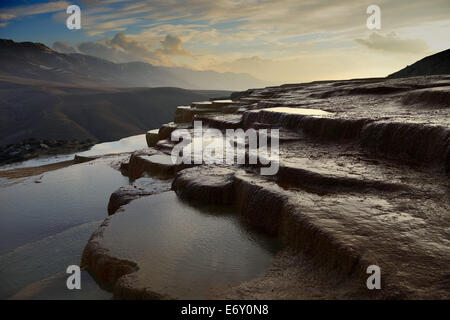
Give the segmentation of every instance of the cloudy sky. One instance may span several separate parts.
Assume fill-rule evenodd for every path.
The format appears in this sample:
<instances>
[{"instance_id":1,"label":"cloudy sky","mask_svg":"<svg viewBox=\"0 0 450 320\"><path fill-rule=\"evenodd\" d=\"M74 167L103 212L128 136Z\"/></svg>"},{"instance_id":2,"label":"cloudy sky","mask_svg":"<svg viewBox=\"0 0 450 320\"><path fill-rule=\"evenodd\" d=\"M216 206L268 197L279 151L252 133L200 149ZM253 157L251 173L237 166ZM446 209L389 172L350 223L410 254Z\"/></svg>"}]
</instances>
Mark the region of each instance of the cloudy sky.
<instances>
[{"instance_id":1,"label":"cloudy sky","mask_svg":"<svg viewBox=\"0 0 450 320\"><path fill-rule=\"evenodd\" d=\"M385 76L427 55L450 48L450 0L347 0L343 1L301 0L162 0L138 1L114 0L44 1L0 1L0 37L20 41L41 42L61 52L78 52L101 57L117 62L142 61L165 66L184 66L192 69L239 72L244 72L275 84L327 79ZM81 30L68 30L66 26L66 9L72 3L81 7ZM374 31L367 28L367 6L377 4L381 9L381 29Z\"/></svg>"}]
</instances>

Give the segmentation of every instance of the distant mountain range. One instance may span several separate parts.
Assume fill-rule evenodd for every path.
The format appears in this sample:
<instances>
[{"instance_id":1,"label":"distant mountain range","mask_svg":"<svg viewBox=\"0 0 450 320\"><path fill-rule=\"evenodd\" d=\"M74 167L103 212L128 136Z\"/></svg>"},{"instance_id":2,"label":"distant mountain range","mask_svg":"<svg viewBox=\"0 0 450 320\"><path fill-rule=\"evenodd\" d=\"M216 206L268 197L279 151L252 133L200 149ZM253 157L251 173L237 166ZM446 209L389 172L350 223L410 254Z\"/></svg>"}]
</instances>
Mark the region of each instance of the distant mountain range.
<instances>
[{"instance_id":1,"label":"distant mountain range","mask_svg":"<svg viewBox=\"0 0 450 320\"><path fill-rule=\"evenodd\" d=\"M418 76L429 75L435 75L450 74L450 49L426 57L407 67L388 76L388 78L397 78Z\"/></svg>"},{"instance_id":2,"label":"distant mountain range","mask_svg":"<svg viewBox=\"0 0 450 320\"><path fill-rule=\"evenodd\" d=\"M177 67L161 67L142 62L116 63L100 58L76 53L66 54L55 51L40 43L24 42L15 42L11 40L0 39L0 74L32 79L74 84L116 87L176 87L188 89L221 90L242 90L254 87L264 87L266 83L247 74L227 73L220 73L212 71L198 71Z\"/></svg>"}]
</instances>

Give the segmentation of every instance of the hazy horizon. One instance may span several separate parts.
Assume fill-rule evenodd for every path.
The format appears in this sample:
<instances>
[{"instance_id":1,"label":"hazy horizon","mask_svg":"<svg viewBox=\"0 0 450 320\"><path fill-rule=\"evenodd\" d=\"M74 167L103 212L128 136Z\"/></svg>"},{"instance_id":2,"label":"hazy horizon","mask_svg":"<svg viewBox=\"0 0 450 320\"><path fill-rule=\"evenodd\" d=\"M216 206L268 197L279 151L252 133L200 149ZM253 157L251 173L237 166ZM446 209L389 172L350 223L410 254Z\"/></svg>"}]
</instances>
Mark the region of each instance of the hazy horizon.
<instances>
[{"instance_id":1,"label":"hazy horizon","mask_svg":"<svg viewBox=\"0 0 450 320\"><path fill-rule=\"evenodd\" d=\"M159 66L176 66L199 70L209 70L221 72L247 73L257 78L273 84L319 80L376 77L384 77L424 57L449 48L450 4L447 0L421 1L362 1L350 0L333 3L326 1L267 1L207 0L169 1L82 0L78 1L3 1L0 5L0 37L20 41L41 42L58 51L67 53L76 52L96 56L115 62L143 61ZM66 7L75 3L81 7L81 30L68 30ZM381 10L381 29L369 30L366 25L368 5L377 4Z\"/></svg>"}]
</instances>

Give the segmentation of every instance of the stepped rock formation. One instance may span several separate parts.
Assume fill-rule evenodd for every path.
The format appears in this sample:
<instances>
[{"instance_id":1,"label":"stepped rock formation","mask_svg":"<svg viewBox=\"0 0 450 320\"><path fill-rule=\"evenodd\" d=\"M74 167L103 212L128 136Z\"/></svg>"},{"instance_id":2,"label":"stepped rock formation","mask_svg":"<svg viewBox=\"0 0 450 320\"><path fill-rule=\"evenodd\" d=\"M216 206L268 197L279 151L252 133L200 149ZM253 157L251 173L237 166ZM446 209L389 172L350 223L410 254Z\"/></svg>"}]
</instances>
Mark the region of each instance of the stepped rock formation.
<instances>
[{"instance_id":1,"label":"stepped rock formation","mask_svg":"<svg viewBox=\"0 0 450 320\"><path fill-rule=\"evenodd\" d=\"M136 253L136 261L130 261L130 256L121 252L118 244L111 240L116 236L127 242L139 241L139 231L126 233L119 225L124 224L131 230L145 230L144 214L137 209L144 208L144 202L155 205L173 197L171 193L147 183L148 176L163 177L166 184L172 182L172 189L183 202L225 206L235 210L241 225L282 242L282 247L273 258L272 267L263 274L226 288L221 287L206 297L233 298L299 299L297 298L450 299L450 215L450 101L450 76L427 76L402 79L365 79L342 81L325 81L249 90L233 94L230 101L196 103L178 108L173 122L147 133L148 149L137 152L123 166L124 172L141 187L117 191L110 199L111 215L122 205L122 212L110 216L91 238L84 251L82 265L97 279L109 285L117 298L177 298L176 291L166 292L148 276L143 276L152 270L152 264ZM203 125L222 130L240 128L280 128L279 170L274 176L261 176L257 165L174 164L170 160L170 153L175 144L169 137L178 129L192 130L192 120L202 121ZM381 268L382 290L368 290L366 286L366 268L374 264Z\"/></svg>"}]
</instances>

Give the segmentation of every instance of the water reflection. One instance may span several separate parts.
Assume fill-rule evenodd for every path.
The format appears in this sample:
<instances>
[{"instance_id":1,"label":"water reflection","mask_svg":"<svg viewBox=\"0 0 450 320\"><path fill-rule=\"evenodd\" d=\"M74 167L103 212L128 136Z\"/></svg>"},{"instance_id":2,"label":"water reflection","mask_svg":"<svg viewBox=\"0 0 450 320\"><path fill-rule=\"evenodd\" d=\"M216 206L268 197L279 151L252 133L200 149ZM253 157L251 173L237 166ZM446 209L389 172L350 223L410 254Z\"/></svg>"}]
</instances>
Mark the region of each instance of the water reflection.
<instances>
[{"instance_id":1,"label":"water reflection","mask_svg":"<svg viewBox=\"0 0 450 320\"><path fill-rule=\"evenodd\" d=\"M88 222L102 219L107 215L106 208L110 194L122 185L127 183L127 179L114 169L112 169L106 160L87 164L82 164L47 173L36 183L31 178L16 184L0 188L0 202L2 208L0 214L0 255L21 245L38 240L72 227Z\"/></svg>"},{"instance_id":2,"label":"water reflection","mask_svg":"<svg viewBox=\"0 0 450 320\"><path fill-rule=\"evenodd\" d=\"M137 262L140 268L137 274L137 286L144 285L152 290L178 298L206 298L214 291L252 279L265 272L269 268L273 255L278 249L278 243L253 232L243 229L238 217L231 209L207 206L194 207L179 200L174 192L166 192L161 194L147 197L134 201L126 207L125 211L113 216L103 235L102 246L109 249L113 256Z\"/></svg>"},{"instance_id":3,"label":"water reflection","mask_svg":"<svg viewBox=\"0 0 450 320\"><path fill-rule=\"evenodd\" d=\"M2 208L0 212L0 299L8 298L26 286L64 271L71 264L79 264L82 251L92 233L107 215L107 202L110 194L121 186L128 183L128 179L110 166L111 159L100 159L90 163L76 165L44 174L40 179L40 183L34 183L36 177L25 179L18 183L0 188L0 201ZM104 296L100 288L97 292L100 297ZM46 294L51 296L52 291L47 289ZM49 286L54 287L55 282Z\"/></svg>"},{"instance_id":4,"label":"water reflection","mask_svg":"<svg viewBox=\"0 0 450 320\"><path fill-rule=\"evenodd\" d=\"M65 272L68 265L79 265L81 258L81 254L84 247L91 235L101 223L103 221L95 221L71 228L62 232L22 246L6 254L0 256L0 277L1 281L0 292L0 299L6 299L18 293L17 298L23 298L27 299L36 298L42 299L59 294L59 299L75 297L80 296L72 291L67 290L65 283L68 275ZM91 287L90 292L97 292L99 297L105 297L105 293L91 284L92 280L86 274L82 279L82 293L86 299L88 293L86 289ZM60 274L60 276L55 277L56 274Z\"/></svg>"}]
</instances>

